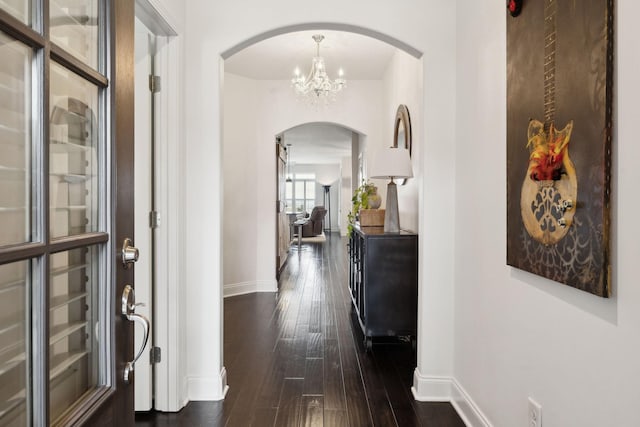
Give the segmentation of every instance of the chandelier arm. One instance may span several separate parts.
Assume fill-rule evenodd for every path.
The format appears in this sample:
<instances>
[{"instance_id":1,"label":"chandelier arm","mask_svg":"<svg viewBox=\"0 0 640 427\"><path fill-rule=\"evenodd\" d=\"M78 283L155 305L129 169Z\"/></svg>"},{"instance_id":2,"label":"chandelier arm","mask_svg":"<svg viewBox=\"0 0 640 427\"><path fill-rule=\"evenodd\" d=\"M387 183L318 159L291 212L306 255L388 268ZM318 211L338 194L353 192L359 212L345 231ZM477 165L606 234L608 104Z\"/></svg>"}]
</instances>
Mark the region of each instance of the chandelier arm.
<instances>
[{"instance_id":1,"label":"chandelier arm","mask_svg":"<svg viewBox=\"0 0 640 427\"><path fill-rule=\"evenodd\" d=\"M320 43L325 37L321 35L314 35L313 38L316 43L316 56L312 58L312 62L311 67L306 77L303 77L298 74L292 79L292 84L297 93L300 95L308 96L312 103L321 98L325 98L325 103L329 99L335 99L336 93L341 91L346 85L346 81L342 76L341 72L336 79L332 80L327 74L324 59L320 55Z\"/></svg>"},{"instance_id":2,"label":"chandelier arm","mask_svg":"<svg viewBox=\"0 0 640 427\"><path fill-rule=\"evenodd\" d=\"M315 68L313 63L312 61L312 65L306 78L304 82L305 93L306 92L311 89L311 83L313 80Z\"/></svg>"}]
</instances>

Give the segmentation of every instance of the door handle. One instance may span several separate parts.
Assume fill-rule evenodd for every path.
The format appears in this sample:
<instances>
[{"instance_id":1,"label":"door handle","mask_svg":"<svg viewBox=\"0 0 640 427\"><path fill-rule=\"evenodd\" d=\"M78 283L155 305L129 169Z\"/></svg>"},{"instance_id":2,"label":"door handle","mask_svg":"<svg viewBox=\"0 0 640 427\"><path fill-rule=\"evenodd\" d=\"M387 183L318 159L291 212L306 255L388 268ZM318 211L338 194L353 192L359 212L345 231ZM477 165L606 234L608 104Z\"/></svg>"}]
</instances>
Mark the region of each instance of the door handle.
<instances>
[{"instance_id":1,"label":"door handle","mask_svg":"<svg viewBox=\"0 0 640 427\"><path fill-rule=\"evenodd\" d=\"M139 252L138 248L134 247L131 238L125 238L123 244L121 252L121 256L123 265L126 270L134 263L138 261L139 256Z\"/></svg>"},{"instance_id":2,"label":"door handle","mask_svg":"<svg viewBox=\"0 0 640 427\"><path fill-rule=\"evenodd\" d=\"M121 309L122 313L129 321L141 323L143 329L144 335L142 344L138 352L132 361L126 363L124 371L124 382L128 384L130 381L130 377L135 368L135 364L141 356L148 342L150 330L150 322L145 316L135 313L135 307L143 305L142 303L136 304L135 301L135 294L131 285L126 285L124 289L121 301Z\"/></svg>"}]
</instances>

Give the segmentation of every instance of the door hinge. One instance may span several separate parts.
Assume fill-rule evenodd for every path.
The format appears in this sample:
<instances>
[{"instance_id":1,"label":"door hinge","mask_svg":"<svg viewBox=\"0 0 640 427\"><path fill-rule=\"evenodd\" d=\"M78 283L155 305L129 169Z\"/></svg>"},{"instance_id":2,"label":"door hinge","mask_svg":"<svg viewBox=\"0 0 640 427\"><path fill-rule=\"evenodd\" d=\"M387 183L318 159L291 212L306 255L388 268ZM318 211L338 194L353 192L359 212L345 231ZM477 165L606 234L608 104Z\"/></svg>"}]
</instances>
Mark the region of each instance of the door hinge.
<instances>
[{"instance_id":1,"label":"door hinge","mask_svg":"<svg viewBox=\"0 0 640 427\"><path fill-rule=\"evenodd\" d=\"M161 362L161 349L162 348L153 346L150 350L150 363L152 364L156 364Z\"/></svg>"},{"instance_id":2,"label":"door hinge","mask_svg":"<svg viewBox=\"0 0 640 427\"><path fill-rule=\"evenodd\" d=\"M149 214L149 224L150 228L154 229L159 227L160 225L160 213L156 211L151 211Z\"/></svg>"},{"instance_id":3,"label":"door hinge","mask_svg":"<svg viewBox=\"0 0 640 427\"><path fill-rule=\"evenodd\" d=\"M150 75L149 76L149 89L152 93L156 93L160 92L161 88L161 80L160 76Z\"/></svg>"}]
</instances>

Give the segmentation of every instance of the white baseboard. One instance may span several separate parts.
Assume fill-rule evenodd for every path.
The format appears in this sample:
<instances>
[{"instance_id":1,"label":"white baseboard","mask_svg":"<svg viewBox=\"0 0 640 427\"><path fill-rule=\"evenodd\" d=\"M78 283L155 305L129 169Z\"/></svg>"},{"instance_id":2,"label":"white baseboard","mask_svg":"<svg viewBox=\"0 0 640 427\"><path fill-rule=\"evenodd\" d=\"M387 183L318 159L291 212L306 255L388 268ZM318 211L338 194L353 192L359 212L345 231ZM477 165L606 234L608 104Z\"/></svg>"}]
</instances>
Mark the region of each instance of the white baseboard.
<instances>
[{"instance_id":1,"label":"white baseboard","mask_svg":"<svg viewBox=\"0 0 640 427\"><path fill-rule=\"evenodd\" d=\"M182 395L181 393L182 399L183 399L181 408L184 408L189 402L189 380L186 376L182 378Z\"/></svg>"},{"instance_id":2,"label":"white baseboard","mask_svg":"<svg viewBox=\"0 0 640 427\"><path fill-rule=\"evenodd\" d=\"M218 377L188 377L188 396L189 401L218 401L224 399L228 389L226 374L226 370L223 366Z\"/></svg>"},{"instance_id":3,"label":"white baseboard","mask_svg":"<svg viewBox=\"0 0 640 427\"><path fill-rule=\"evenodd\" d=\"M488 419L462 386L458 383L455 377L452 381L452 395L451 402L454 407L467 426L480 427L492 427L492 425Z\"/></svg>"},{"instance_id":4,"label":"white baseboard","mask_svg":"<svg viewBox=\"0 0 640 427\"><path fill-rule=\"evenodd\" d=\"M223 290L224 298L234 296L252 293L261 292L277 292L277 280L264 280L262 281L257 281L245 282L230 284L224 284Z\"/></svg>"},{"instance_id":5,"label":"white baseboard","mask_svg":"<svg viewBox=\"0 0 640 427\"><path fill-rule=\"evenodd\" d=\"M467 427L492 427L492 425L462 386L452 377L426 376L422 375L416 367L414 373L414 384L411 389L415 399L419 401L430 401L434 402L441 401L446 401L451 403Z\"/></svg>"}]
</instances>

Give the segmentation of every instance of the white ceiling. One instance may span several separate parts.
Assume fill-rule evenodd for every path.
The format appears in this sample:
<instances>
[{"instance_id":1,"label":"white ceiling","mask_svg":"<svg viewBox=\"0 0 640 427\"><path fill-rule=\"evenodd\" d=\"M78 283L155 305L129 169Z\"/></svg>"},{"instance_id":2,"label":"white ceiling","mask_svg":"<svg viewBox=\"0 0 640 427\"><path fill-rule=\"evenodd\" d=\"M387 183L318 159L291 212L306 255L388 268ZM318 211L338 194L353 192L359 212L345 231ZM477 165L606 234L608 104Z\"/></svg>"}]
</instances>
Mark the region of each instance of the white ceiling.
<instances>
[{"instance_id":1,"label":"white ceiling","mask_svg":"<svg viewBox=\"0 0 640 427\"><path fill-rule=\"evenodd\" d=\"M312 58L316 52L316 44L312 38L316 33L326 36L320 45L320 55L325 58L325 64L330 78L336 78L339 68L343 69L347 83L351 80L378 80L382 79L396 48L386 43L370 37L346 32L323 30L314 30L290 33L277 36L258 42L227 58L224 65L227 72L257 80L288 80L292 78L294 70L298 66L303 76L308 73ZM296 127L284 133L285 144L292 144L290 159L294 164L339 164L342 158L351 155L351 130L328 123L314 123ZM341 96L349 96L347 87Z\"/></svg>"},{"instance_id":2,"label":"white ceiling","mask_svg":"<svg viewBox=\"0 0 640 427\"><path fill-rule=\"evenodd\" d=\"M351 151L352 131L346 128L332 124L326 123L311 123L292 128L284 133L284 141L285 145L291 144L290 149L290 162L297 164L340 164L343 157L351 156Z\"/></svg>"},{"instance_id":3,"label":"white ceiling","mask_svg":"<svg viewBox=\"0 0 640 427\"><path fill-rule=\"evenodd\" d=\"M324 30L313 30L284 34L261 41L244 49L225 60L225 71L257 80L286 80L292 78L295 67L299 67L304 76L310 68L312 58L316 52L316 44L312 38L313 34L323 34L325 38L320 45L320 55L324 57L328 73L331 78L336 77L339 68L343 69L346 80L378 80L382 78L396 48L386 43L370 37L353 33Z\"/></svg>"}]
</instances>

